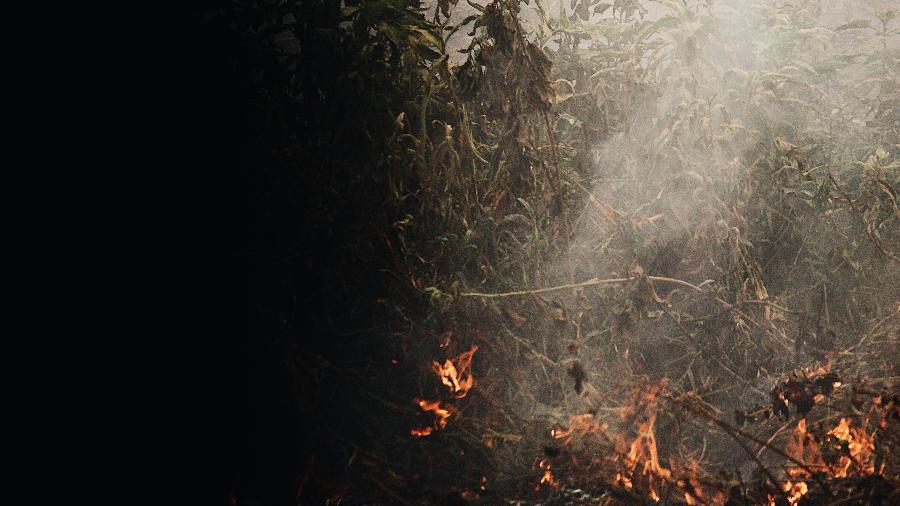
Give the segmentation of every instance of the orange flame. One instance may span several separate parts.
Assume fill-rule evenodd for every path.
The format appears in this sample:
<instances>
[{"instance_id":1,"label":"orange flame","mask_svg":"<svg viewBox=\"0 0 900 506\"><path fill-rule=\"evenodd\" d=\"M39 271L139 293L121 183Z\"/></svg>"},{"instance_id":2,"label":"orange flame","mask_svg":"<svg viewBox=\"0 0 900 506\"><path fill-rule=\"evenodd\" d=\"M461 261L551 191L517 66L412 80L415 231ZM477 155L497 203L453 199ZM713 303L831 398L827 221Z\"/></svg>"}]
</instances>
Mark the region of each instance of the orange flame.
<instances>
[{"instance_id":1,"label":"orange flame","mask_svg":"<svg viewBox=\"0 0 900 506\"><path fill-rule=\"evenodd\" d=\"M801 481L797 482L786 481L782 486L781 490L786 493L788 504L793 505L797 504L800 500L808 491L808 487L806 483ZM767 497L767 506L775 506L777 503L775 497L770 494Z\"/></svg>"},{"instance_id":2,"label":"orange flame","mask_svg":"<svg viewBox=\"0 0 900 506\"><path fill-rule=\"evenodd\" d=\"M808 487L806 483L801 481L794 483L788 481L784 484L783 489L788 495L788 503L792 505L797 503L808 491Z\"/></svg>"},{"instance_id":3,"label":"orange flame","mask_svg":"<svg viewBox=\"0 0 900 506\"><path fill-rule=\"evenodd\" d=\"M659 462L657 446L653 429L657 415L653 412L646 421L638 424L638 434L631 444L628 452L625 456L623 464L625 469L616 474L616 481L621 484L624 488L629 489L633 487L633 482L638 465L642 464L639 474L647 477L648 494L652 500L659 501L659 495L656 489L655 482L672 480L671 471L663 467Z\"/></svg>"},{"instance_id":4,"label":"orange flame","mask_svg":"<svg viewBox=\"0 0 900 506\"><path fill-rule=\"evenodd\" d=\"M558 483L552 472L552 464L544 458L539 461L539 468L543 471L542 476L539 483L536 487L536 491L539 490L540 486L546 484L552 487L556 487Z\"/></svg>"},{"instance_id":5,"label":"orange flame","mask_svg":"<svg viewBox=\"0 0 900 506\"><path fill-rule=\"evenodd\" d=\"M447 359L442 366L437 362L432 363L434 372L437 374L443 384L446 385L455 398L460 398L464 397L474 384L474 379L470 370L474 354L478 349L478 345L473 345L470 350L459 355L455 360Z\"/></svg>"},{"instance_id":6,"label":"orange flame","mask_svg":"<svg viewBox=\"0 0 900 506\"><path fill-rule=\"evenodd\" d=\"M843 478L848 476L851 464L856 464L857 473L862 476L874 474L874 463L872 458L874 451L874 437L867 434L863 429L852 427L849 419L841 418L840 423L827 434L847 443L849 455L841 455L833 468L835 477Z\"/></svg>"},{"instance_id":7,"label":"orange flame","mask_svg":"<svg viewBox=\"0 0 900 506\"><path fill-rule=\"evenodd\" d=\"M874 474L874 435L869 435L861 428L852 427L850 420L842 417L837 425L826 433L834 439L826 439L823 444L829 445L839 455L834 462L825 462L820 444L807 430L806 418L799 420L788 441L785 450L787 454L803 464L807 467L789 466L786 473L793 479L809 477L809 469L815 472L821 471L831 478L845 478L852 475L865 476ZM782 483L782 489L787 495L789 504L796 504L808 491L808 485L803 481L789 481ZM774 498L770 498L770 504L774 504Z\"/></svg>"},{"instance_id":8,"label":"orange flame","mask_svg":"<svg viewBox=\"0 0 900 506\"><path fill-rule=\"evenodd\" d=\"M807 420L804 418L799 420L789 439L785 448L786 453L809 468L814 469L827 469L824 461L819 444L807 431ZM809 477L809 473L805 468L792 466L787 469L788 474L793 478L802 477Z\"/></svg>"},{"instance_id":9,"label":"orange flame","mask_svg":"<svg viewBox=\"0 0 900 506\"><path fill-rule=\"evenodd\" d=\"M418 437L423 437L432 434L435 430L439 430L445 428L447 424L447 420L451 413L448 405L442 406L440 401L431 401L415 399L414 400L424 412L432 412L435 417L432 427L414 428L410 431L411 435Z\"/></svg>"},{"instance_id":10,"label":"orange flame","mask_svg":"<svg viewBox=\"0 0 900 506\"><path fill-rule=\"evenodd\" d=\"M594 434L600 435L605 433L608 427L607 423L602 423L597 420L593 414L589 413L578 415L570 415L568 428L551 429L550 434L554 439L563 439L562 444L568 444L572 442L572 437L577 435Z\"/></svg>"}]
</instances>

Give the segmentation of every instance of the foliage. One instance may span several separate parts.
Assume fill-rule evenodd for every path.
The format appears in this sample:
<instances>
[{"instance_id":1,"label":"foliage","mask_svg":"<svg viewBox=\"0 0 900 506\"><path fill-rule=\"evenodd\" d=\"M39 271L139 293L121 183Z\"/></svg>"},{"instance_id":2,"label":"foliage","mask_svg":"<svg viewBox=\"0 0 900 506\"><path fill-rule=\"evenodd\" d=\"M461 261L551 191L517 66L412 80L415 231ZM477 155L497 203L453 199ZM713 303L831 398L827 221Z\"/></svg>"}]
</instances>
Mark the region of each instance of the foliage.
<instances>
[{"instance_id":1,"label":"foliage","mask_svg":"<svg viewBox=\"0 0 900 506\"><path fill-rule=\"evenodd\" d=\"M471 5L472 15L457 21L458 4L442 0L427 9L411 0L240 2L225 15L251 52L241 63L256 80L260 128L278 162L256 200L268 213L297 229L279 232L289 240L274 251L281 259L299 255L305 240L321 247L300 269L322 287L327 305L314 325L340 336L354 325L368 329L369 338L315 354L299 348L301 390L327 377L360 375L353 410L358 422L343 444L366 454L355 467L385 497L422 497L435 482L475 490L483 475L510 491L534 473L550 428L579 413L613 411L634 400L632 386L665 379L673 395L690 392L722 413L769 401L769 392L793 370L827 365L845 377L896 378L896 286L900 285L897 190L900 186L900 57L897 10L875 10L870 18L828 23L821 11L824 2L659 2L574 0L554 15L541 3L501 0ZM752 463L726 434L708 438L674 406L660 411L656 435L666 459L730 470ZM421 415L410 399L439 397L429 366L466 350L476 343L473 394L456 400L446 430L416 440L402 423ZM327 425L330 401L323 397L306 400ZM471 37L461 56L448 51L452 38ZM385 430L376 410L399 422ZM878 388L896 389L896 379L878 382ZM624 280L613 283L579 283L594 278ZM772 431L774 418L758 431Z\"/></svg>"}]
</instances>

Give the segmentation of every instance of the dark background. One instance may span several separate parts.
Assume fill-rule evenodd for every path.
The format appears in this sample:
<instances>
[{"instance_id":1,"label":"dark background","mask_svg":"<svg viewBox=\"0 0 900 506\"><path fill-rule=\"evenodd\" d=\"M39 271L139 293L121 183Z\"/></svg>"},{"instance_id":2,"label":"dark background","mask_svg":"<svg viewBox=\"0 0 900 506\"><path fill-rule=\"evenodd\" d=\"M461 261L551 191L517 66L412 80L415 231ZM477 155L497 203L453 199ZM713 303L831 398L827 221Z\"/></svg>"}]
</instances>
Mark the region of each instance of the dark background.
<instances>
[{"instance_id":1,"label":"dark background","mask_svg":"<svg viewBox=\"0 0 900 506\"><path fill-rule=\"evenodd\" d=\"M345 469L352 447L366 446L366 435L351 443L339 435L356 433L352 414L354 385L345 376L327 371L354 369L359 358L377 352L358 330L370 327L373 316L365 301L376 300L382 284L377 274L378 254L359 258L348 267L345 246L350 242L365 242L364 223L371 223L379 205L361 188L346 186L339 202L315 181L324 174L340 178L346 160L331 161L327 147L313 153L321 156L283 156L284 147L325 136L331 126L343 121L341 110L333 110L334 101L286 103L279 94L277 65L267 59L272 49L256 47L248 32L252 7L245 12L229 1L198 4L191 16L192 45L183 54L182 75L175 77L187 88L182 114L174 123L184 139L178 166L185 169L175 177L176 191L184 193L192 211L178 231L191 250L184 266L203 314L196 330L204 343L200 359L217 372L200 379L199 399L213 399L198 436L215 435L210 442L218 504L296 504L300 489L305 502L321 503L346 481ZM342 70L343 59L323 48L321 58L314 56L308 67L325 75ZM345 292L353 292L358 299L347 301ZM314 117L310 122L295 121L299 117ZM340 280L340 290L330 290ZM355 201L348 207L343 199Z\"/></svg>"},{"instance_id":2,"label":"dark background","mask_svg":"<svg viewBox=\"0 0 900 506\"><path fill-rule=\"evenodd\" d=\"M192 19L196 37L184 61L190 100L186 102L185 151L195 159L183 164L194 173L185 176L201 195L193 209L194 222L185 227L189 244L197 244L203 253L192 267L198 282L199 297L211 302L203 341L211 346L201 360L208 361L217 374L201 379L201 390L208 390L204 398L214 399L207 434L215 434L212 445L218 504L292 504L297 478L309 440L304 438L303 419L290 389L289 373L283 361L283 348L273 307L278 296L278 264L271 240L275 226L259 219L259 202L253 200L253 189L262 186L266 168L274 163L266 152L266 140L252 119L257 92L241 64L248 56L237 34L222 20L210 20L210 14L228 8L228 2L207 2L196 7ZM312 331L300 337L310 345L321 341Z\"/></svg>"}]
</instances>

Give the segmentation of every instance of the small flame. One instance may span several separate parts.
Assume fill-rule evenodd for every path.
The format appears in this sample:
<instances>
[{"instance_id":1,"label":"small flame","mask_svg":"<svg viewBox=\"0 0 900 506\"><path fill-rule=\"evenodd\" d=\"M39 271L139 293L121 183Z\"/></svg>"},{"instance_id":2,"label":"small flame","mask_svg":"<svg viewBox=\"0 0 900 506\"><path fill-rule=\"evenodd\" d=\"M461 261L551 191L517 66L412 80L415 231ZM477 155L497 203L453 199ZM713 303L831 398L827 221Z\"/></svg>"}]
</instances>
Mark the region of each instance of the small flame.
<instances>
[{"instance_id":1,"label":"small flame","mask_svg":"<svg viewBox=\"0 0 900 506\"><path fill-rule=\"evenodd\" d=\"M539 461L539 466L543 471L539 484L537 488L541 485L546 484L553 487L556 487L558 483L552 472L552 464L544 458Z\"/></svg>"},{"instance_id":2,"label":"small flame","mask_svg":"<svg viewBox=\"0 0 900 506\"><path fill-rule=\"evenodd\" d=\"M788 494L788 503L792 505L796 504L808 491L808 487L806 483L802 481L794 483L787 481L783 487L783 491Z\"/></svg>"},{"instance_id":3,"label":"small flame","mask_svg":"<svg viewBox=\"0 0 900 506\"><path fill-rule=\"evenodd\" d=\"M619 483L626 489L631 489L633 486L631 479L626 476L620 472L616 472L615 483Z\"/></svg>"},{"instance_id":4,"label":"small flame","mask_svg":"<svg viewBox=\"0 0 900 506\"><path fill-rule=\"evenodd\" d=\"M793 505L797 504L800 500L808 491L808 487L806 483L802 481L796 482L786 481L782 486L781 490L786 493L788 504ZM775 497L770 494L767 497L767 506L776 506L777 503Z\"/></svg>"},{"instance_id":5,"label":"small flame","mask_svg":"<svg viewBox=\"0 0 900 506\"><path fill-rule=\"evenodd\" d=\"M671 480L672 476L671 471L661 466L659 462L658 451L653 428L657 416L653 412L645 422L639 423L638 428L638 434L631 444L622 464L624 469L616 474L616 482L621 484L625 489L631 489L634 485L633 481L636 472L647 477L646 484L649 497L654 501L659 501L660 497L656 489L656 482ZM641 464L640 471L636 468Z\"/></svg>"},{"instance_id":6,"label":"small flame","mask_svg":"<svg viewBox=\"0 0 900 506\"><path fill-rule=\"evenodd\" d=\"M630 450L627 456L633 469L638 462L643 461L643 466L642 473L647 475L651 473L667 479L672 477L670 471L662 467L659 462L657 446L653 429L656 418L656 414L650 416L646 422L639 424L638 435L632 443Z\"/></svg>"},{"instance_id":7,"label":"small flame","mask_svg":"<svg viewBox=\"0 0 900 506\"><path fill-rule=\"evenodd\" d=\"M418 437L422 437L430 435L436 430L444 429L447 424L447 420L451 414L448 405L442 405L440 401L431 401L414 399L414 402L425 412L430 412L434 414L434 422L432 427L414 428L411 431L411 435Z\"/></svg>"},{"instance_id":8,"label":"small flame","mask_svg":"<svg viewBox=\"0 0 900 506\"><path fill-rule=\"evenodd\" d=\"M474 384L474 379L470 370L474 354L478 349L478 345L473 345L470 350L459 355L455 360L447 359L442 366L437 362L432 363L434 372L437 374L443 384L446 385L455 398L460 398L464 397Z\"/></svg>"},{"instance_id":9,"label":"small flame","mask_svg":"<svg viewBox=\"0 0 900 506\"><path fill-rule=\"evenodd\" d=\"M551 429L550 434L554 439L563 439L562 444L569 444L574 436L590 434L601 435L606 433L608 425L597 420L593 414L589 413L573 415L569 418L568 428L557 428Z\"/></svg>"}]
</instances>

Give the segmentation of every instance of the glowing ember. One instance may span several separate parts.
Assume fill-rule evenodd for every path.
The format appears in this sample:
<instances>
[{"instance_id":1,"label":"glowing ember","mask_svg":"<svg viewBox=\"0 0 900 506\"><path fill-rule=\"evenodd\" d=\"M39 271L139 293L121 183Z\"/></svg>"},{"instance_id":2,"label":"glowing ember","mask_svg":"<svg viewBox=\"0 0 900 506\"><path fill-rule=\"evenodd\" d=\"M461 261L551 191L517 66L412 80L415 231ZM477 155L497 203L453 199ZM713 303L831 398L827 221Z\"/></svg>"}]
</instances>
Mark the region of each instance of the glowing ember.
<instances>
[{"instance_id":1,"label":"glowing ember","mask_svg":"<svg viewBox=\"0 0 900 506\"><path fill-rule=\"evenodd\" d=\"M418 437L422 437L430 435L433 431L433 427L425 427L423 428L414 428L410 430L411 435Z\"/></svg>"},{"instance_id":2,"label":"glowing ember","mask_svg":"<svg viewBox=\"0 0 900 506\"><path fill-rule=\"evenodd\" d=\"M473 385L474 379L470 369L474 354L478 349L478 345L473 345L470 350L461 354L454 360L446 359L443 365L436 362L432 363L434 372L438 375L444 385L446 385L455 398L460 398L464 397Z\"/></svg>"}]
</instances>

